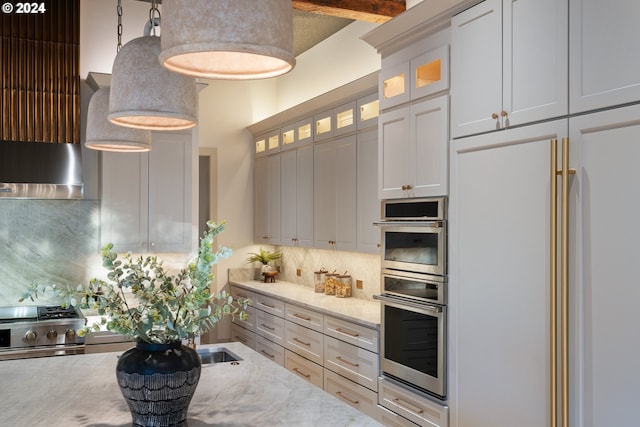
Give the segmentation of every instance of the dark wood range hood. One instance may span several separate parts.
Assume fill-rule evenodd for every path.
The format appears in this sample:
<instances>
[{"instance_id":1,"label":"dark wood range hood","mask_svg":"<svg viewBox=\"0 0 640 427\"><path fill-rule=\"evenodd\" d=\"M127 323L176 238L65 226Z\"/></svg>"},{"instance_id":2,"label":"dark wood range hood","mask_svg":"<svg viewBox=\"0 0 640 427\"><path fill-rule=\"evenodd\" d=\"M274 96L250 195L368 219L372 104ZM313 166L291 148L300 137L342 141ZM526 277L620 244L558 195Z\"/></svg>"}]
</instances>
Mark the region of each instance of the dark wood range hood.
<instances>
[{"instance_id":1,"label":"dark wood range hood","mask_svg":"<svg viewBox=\"0 0 640 427\"><path fill-rule=\"evenodd\" d=\"M80 118L79 36L80 20L80 0L45 0L41 13L20 14L16 13L3 13L0 19L0 197L82 198Z\"/></svg>"}]
</instances>

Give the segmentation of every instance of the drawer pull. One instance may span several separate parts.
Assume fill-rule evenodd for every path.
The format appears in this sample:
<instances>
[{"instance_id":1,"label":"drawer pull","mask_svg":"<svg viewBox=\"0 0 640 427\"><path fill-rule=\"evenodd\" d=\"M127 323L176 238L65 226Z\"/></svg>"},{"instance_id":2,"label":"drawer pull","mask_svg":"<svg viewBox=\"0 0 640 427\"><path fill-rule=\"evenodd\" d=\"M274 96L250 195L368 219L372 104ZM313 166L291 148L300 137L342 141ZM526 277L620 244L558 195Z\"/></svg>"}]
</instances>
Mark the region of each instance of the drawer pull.
<instances>
[{"instance_id":1,"label":"drawer pull","mask_svg":"<svg viewBox=\"0 0 640 427\"><path fill-rule=\"evenodd\" d=\"M397 398L396 398L392 400L394 403L404 409L419 415L423 414L424 412L423 410L415 407Z\"/></svg>"},{"instance_id":2,"label":"drawer pull","mask_svg":"<svg viewBox=\"0 0 640 427\"><path fill-rule=\"evenodd\" d=\"M307 321L311 321L311 317L302 315L297 313L294 313L293 316L301 319Z\"/></svg>"},{"instance_id":3,"label":"drawer pull","mask_svg":"<svg viewBox=\"0 0 640 427\"><path fill-rule=\"evenodd\" d=\"M357 333L352 332L341 328L342 327L338 327L337 326L336 331L353 337L359 337L359 334Z\"/></svg>"},{"instance_id":4,"label":"drawer pull","mask_svg":"<svg viewBox=\"0 0 640 427\"><path fill-rule=\"evenodd\" d=\"M340 398L354 405L358 405L359 403L359 401L358 400L354 400L350 398L345 395L340 391L337 391L335 394Z\"/></svg>"},{"instance_id":5,"label":"drawer pull","mask_svg":"<svg viewBox=\"0 0 640 427\"><path fill-rule=\"evenodd\" d=\"M263 323L261 323L261 326L272 331L275 331L275 328L273 327L271 327Z\"/></svg>"},{"instance_id":6,"label":"drawer pull","mask_svg":"<svg viewBox=\"0 0 640 427\"><path fill-rule=\"evenodd\" d=\"M310 343L303 341L295 337L292 340L297 342L303 345L310 347L311 345Z\"/></svg>"},{"instance_id":7,"label":"drawer pull","mask_svg":"<svg viewBox=\"0 0 640 427\"><path fill-rule=\"evenodd\" d=\"M274 309L275 309L275 305L271 305L261 301L258 303L269 308Z\"/></svg>"},{"instance_id":8,"label":"drawer pull","mask_svg":"<svg viewBox=\"0 0 640 427\"><path fill-rule=\"evenodd\" d=\"M341 356L337 356L336 359L341 362L345 363L354 367L358 367L359 365L358 363L354 363L342 358Z\"/></svg>"},{"instance_id":9,"label":"drawer pull","mask_svg":"<svg viewBox=\"0 0 640 427\"><path fill-rule=\"evenodd\" d=\"M243 343L246 343L247 341L247 340L241 337L236 335L235 338L239 341Z\"/></svg>"},{"instance_id":10,"label":"drawer pull","mask_svg":"<svg viewBox=\"0 0 640 427\"><path fill-rule=\"evenodd\" d=\"M248 299L247 295L246 294L236 293L236 296L237 298Z\"/></svg>"},{"instance_id":11,"label":"drawer pull","mask_svg":"<svg viewBox=\"0 0 640 427\"><path fill-rule=\"evenodd\" d=\"M271 359L275 358L275 355L270 354L264 350L261 350L261 354L262 353L270 358L273 358Z\"/></svg>"},{"instance_id":12,"label":"drawer pull","mask_svg":"<svg viewBox=\"0 0 640 427\"><path fill-rule=\"evenodd\" d=\"M296 368L291 369L297 374L307 379L310 379L310 375L302 372Z\"/></svg>"}]
</instances>

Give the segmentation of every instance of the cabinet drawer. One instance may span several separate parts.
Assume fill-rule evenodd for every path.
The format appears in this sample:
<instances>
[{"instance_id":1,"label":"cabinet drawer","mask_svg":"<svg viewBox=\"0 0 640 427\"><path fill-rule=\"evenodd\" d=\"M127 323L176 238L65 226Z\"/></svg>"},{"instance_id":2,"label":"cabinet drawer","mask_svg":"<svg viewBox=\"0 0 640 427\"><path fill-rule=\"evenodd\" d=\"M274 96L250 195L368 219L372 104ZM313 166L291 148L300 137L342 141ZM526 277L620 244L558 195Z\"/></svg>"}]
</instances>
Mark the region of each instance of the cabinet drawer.
<instances>
[{"instance_id":1,"label":"cabinet drawer","mask_svg":"<svg viewBox=\"0 0 640 427\"><path fill-rule=\"evenodd\" d=\"M379 353L379 344L378 331L342 320L328 316L324 316L324 332L325 334L365 349L375 353Z\"/></svg>"},{"instance_id":2,"label":"cabinet drawer","mask_svg":"<svg viewBox=\"0 0 640 427\"><path fill-rule=\"evenodd\" d=\"M285 368L311 383L317 387L323 389L323 367L304 358L290 351L285 350Z\"/></svg>"},{"instance_id":3,"label":"cabinet drawer","mask_svg":"<svg viewBox=\"0 0 640 427\"><path fill-rule=\"evenodd\" d=\"M245 311L247 315L246 319L242 319L238 316L234 316L232 320L233 323L246 329L251 331L255 331L255 324L256 312L255 308L249 306Z\"/></svg>"},{"instance_id":4,"label":"cabinet drawer","mask_svg":"<svg viewBox=\"0 0 640 427\"><path fill-rule=\"evenodd\" d=\"M284 318L285 306L285 302L270 297L255 293L253 296L253 306L258 309L274 315L280 317Z\"/></svg>"},{"instance_id":5,"label":"cabinet drawer","mask_svg":"<svg viewBox=\"0 0 640 427\"><path fill-rule=\"evenodd\" d=\"M319 332L323 332L323 315L317 312L310 310L291 304L285 304L285 319Z\"/></svg>"},{"instance_id":6,"label":"cabinet drawer","mask_svg":"<svg viewBox=\"0 0 640 427\"><path fill-rule=\"evenodd\" d=\"M377 406L378 412L378 416L376 419L382 424L388 427L416 427L418 425L389 410L379 405Z\"/></svg>"},{"instance_id":7,"label":"cabinet drawer","mask_svg":"<svg viewBox=\"0 0 640 427\"><path fill-rule=\"evenodd\" d=\"M282 366L284 366L285 353L285 349L281 346L270 341L260 336L256 336L255 351Z\"/></svg>"},{"instance_id":8,"label":"cabinet drawer","mask_svg":"<svg viewBox=\"0 0 640 427\"><path fill-rule=\"evenodd\" d=\"M448 427L449 423L449 411L448 406L435 402L425 394L393 382L385 378L379 378L379 386L378 401L380 405L416 423L421 426L436 427Z\"/></svg>"},{"instance_id":9,"label":"cabinet drawer","mask_svg":"<svg viewBox=\"0 0 640 427\"><path fill-rule=\"evenodd\" d=\"M243 288L238 287L233 285L230 287L230 291L231 295L235 298L239 298L238 297L251 300L251 304L255 306L255 294L252 292Z\"/></svg>"},{"instance_id":10,"label":"cabinet drawer","mask_svg":"<svg viewBox=\"0 0 640 427\"><path fill-rule=\"evenodd\" d=\"M379 373L379 362L377 354L327 336L325 337L324 356L324 366L329 369L353 381L374 391L377 391L378 387L377 381Z\"/></svg>"},{"instance_id":11,"label":"cabinet drawer","mask_svg":"<svg viewBox=\"0 0 640 427\"><path fill-rule=\"evenodd\" d=\"M323 335L316 331L304 327L288 321L286 321L285 330L285 347L289 350L294 352L320 365L323 365Z\"/></svg>"},{"instance_id":12,"label":"cabinet drawer","mask_svg":"<svg viewBox=\"0 0 640 427\"><path fill-rule=\"evenodd\" d=\"M324 373L324 390L357 409L375 419L378 419L377 393L359 385L325 368Z\"/></svg>"},{"instance_id":13,"label":"cabinet drawer","mask_svg":"<svg viewBox=\"0 0 640 427\"><path fill-rule=\"evenodd\" d=\"M248 347L255 350L255 343L256 335L255 333L244 328L236 324L232 324L231 330L232 332L232 341L237 342L243 343Z\"/></svg>"},{"instance_id":14,"label":"cabinet drawer","mask_svg":"<svg viewBox=\"0 0 640 427\"><path fill-rule=\"evenodd\" d=\"M280 345L284 345L284 319L265 312L260 310L256 310L256 333Z\"/></svg>"}]
</instances>

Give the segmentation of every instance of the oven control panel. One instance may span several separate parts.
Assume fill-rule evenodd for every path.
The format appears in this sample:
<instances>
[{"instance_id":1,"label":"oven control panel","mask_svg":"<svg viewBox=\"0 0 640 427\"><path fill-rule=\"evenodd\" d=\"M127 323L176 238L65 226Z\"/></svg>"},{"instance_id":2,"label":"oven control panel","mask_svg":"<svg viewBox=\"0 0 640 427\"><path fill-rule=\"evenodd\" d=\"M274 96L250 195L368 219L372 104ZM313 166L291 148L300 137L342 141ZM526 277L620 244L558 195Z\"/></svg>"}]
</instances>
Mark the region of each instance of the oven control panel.
<instances>
[{"instance_id":1,"label":"oven control panel","mask_svg":"<svg viewBox=\"0 0 640 427\"><path fill-rule=\"evenodd\" d=\"M82 344L83 340L77 335L77 330L83 326L76 321L71 321L67 322L57 322L54 324L47 324L47 322L40 322L21 325L13 324L5 339L0 338L0 343L6 340L8 344L4 347L16 348L20 348L40 346L65 345ZM0 348L4 345L0 344Z\"/></svg>"}]
</instances>

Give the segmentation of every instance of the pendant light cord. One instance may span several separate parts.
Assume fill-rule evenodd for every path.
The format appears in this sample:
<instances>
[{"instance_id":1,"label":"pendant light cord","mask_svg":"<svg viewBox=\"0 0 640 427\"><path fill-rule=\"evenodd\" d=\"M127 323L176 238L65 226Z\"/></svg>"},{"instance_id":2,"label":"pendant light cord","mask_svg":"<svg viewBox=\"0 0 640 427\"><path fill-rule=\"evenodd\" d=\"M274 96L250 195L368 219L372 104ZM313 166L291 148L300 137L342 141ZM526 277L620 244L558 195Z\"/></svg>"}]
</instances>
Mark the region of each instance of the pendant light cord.
<instances>
[{"instance_id":1,"label":"pendant light cord","mask_svg":"<svg viewBox=\"0 0 640 427\"><path fill-rule=\"evenodd\" d=\"M123 31L122 20L122 14L123 10L122 7L121 0L118 0L117 7L118 26L117 27L117 52L119 52L122 46L122 35Z\"/></svg>"},{"instance_id":2,"label":"pendant light cord","mask_svg":"<svg viewBox=\"0 0 640 427\"><path fill-rule=\"evenodd\" d=\"M156 26L160 25L160 21L161 17L160 12L157 5L157 1L156 0L152 0L151 4L151 8L149 12L149 20L151 24L151 29L153 37L154 36L156 36Z\"/></svg>"}]
</instances>

